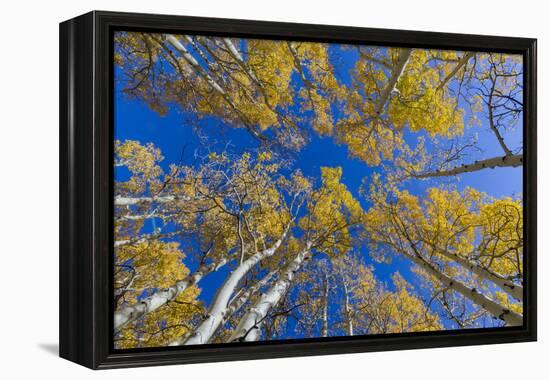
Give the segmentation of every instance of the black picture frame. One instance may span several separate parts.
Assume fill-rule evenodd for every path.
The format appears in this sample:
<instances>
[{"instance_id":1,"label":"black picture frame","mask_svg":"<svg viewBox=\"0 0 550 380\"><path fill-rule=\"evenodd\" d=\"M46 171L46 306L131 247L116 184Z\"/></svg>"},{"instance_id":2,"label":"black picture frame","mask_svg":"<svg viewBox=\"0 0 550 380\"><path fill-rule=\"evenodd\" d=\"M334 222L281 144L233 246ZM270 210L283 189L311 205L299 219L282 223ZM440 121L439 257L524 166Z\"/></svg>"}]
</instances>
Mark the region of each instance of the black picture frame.
<instances>
[{"instance_id":1,"label":"black picture frame","mask_svg":"<svg viewBox=\"0 0 550 380\"><path fill-rule=\"evenodd\" d=\"M314 355L502 343L535 341L537 325L536 258L536 39L392 30L240 20L94 11L60 23L60 356L90 368L97 369ZM524 326L503 328L312 339L270 342L224 344L186 347L116 351L112 350L111 261L112 254L113 172L113 94L112 39L115 30L210 34L235 37L302 40L359 44L502 52L520 54L524 57L524 111L523 115L524 151L524 264L526 280L524 299Z\"/></svg>"}]
</instances>

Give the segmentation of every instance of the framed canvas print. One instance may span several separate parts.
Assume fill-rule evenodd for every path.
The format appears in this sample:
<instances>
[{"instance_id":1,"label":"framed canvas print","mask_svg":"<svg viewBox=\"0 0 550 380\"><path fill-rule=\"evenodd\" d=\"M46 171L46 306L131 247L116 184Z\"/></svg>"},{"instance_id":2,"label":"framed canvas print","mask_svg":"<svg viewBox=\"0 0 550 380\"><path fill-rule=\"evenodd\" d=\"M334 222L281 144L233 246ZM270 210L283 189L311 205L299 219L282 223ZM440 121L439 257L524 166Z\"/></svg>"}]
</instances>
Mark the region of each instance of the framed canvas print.
<instances>
[{"instance_id":1,"label":"framed canvas print","mask_svg":"<svg viewBox=\"0 0 550 380\"><path fill-rule=\"evenodd\" d=\"M60 25L60 135L61 149L60 356L92 368L106 368L527 341L536 340L536 42L531 39L106 12L91 12Z\"/></svg>"}]
</instances>

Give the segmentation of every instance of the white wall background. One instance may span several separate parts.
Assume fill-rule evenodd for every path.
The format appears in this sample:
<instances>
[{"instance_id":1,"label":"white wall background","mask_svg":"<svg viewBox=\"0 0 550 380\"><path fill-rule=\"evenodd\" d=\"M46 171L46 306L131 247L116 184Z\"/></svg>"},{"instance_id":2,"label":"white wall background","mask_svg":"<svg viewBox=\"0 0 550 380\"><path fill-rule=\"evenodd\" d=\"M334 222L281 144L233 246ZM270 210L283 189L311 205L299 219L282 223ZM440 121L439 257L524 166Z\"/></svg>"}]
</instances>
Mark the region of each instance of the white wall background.
<instances>
[{"instance_id":1,"label":"white wall background","mask_svg":"<svg viewBox=\"0 0 550 380\"><path fill-rule=\"evenodd\" d=\"M0 377L8 379L41 377L63 379L115 379L266 378L345 379L349 377L371 379L402 378L443 379L508 379L519 378L538 379L542 371L548 372L550 347L547 311L550 289L544 275L548 270L550 243L548 237L550 205L543 196L549 192L550 151L543 148L550 143L550 132L544 122L548 105L550 33L548 14L543 1L517 0L464 0L451 2L419 0L400 1L322 0L311 1L279 0L249 2L238 0L167 1L123 0L38 1L6 0L1 4L0 115L0 284ZM58 311L58 22L95 9L266 20L448 32L535 37L539 39L539 263L539 342L533 343L284 359L93 372L57 357Z\"/></svg>"}]
</instances>

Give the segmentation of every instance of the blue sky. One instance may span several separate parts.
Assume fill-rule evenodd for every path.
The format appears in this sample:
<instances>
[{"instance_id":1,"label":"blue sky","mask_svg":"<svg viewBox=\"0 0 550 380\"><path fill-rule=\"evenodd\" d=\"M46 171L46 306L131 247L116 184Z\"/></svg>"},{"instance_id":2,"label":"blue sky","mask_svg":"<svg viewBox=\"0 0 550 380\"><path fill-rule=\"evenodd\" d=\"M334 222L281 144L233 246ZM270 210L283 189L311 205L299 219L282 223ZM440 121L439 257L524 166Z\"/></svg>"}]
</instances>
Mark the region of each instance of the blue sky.
<instances>
[{"instance_id":1,"label":"blue sky","mask_svg":"<svg viewBox=\"0 0 550 380\"><path fill-rule=\"evenodd\" d=\"M120 83L116 82L115 118L115 138L119 140L137 140L143 143L152 142L161 150L165 160L160 164L167 171L169 164L179 162L183 156L183 164L191 164L195 151L205 152L207 148L201 145L189 121L193 119L193 115L184 113L176 107L171 107L166 115L162 116L151 110L142 102L127 98L120 93ZM339 166L343 168L343 182L357 198L361 198L358 191L365 177L369 177L376 169L369 168L366 164L349 156L345 146L336 145L331 137L323 137L313 134L310 141L297 155L293 168L302 170L307 176L318 177L322 166L334 167ZM522 188L522 167L480 171L461 175L459 181L453 181L459 189L471 186L496 197L516 195L520 196ZM222 127L213 119L206 118L201 121L202 131L213 136L219 141L220 147L230 141L233 153L240 153L257 147L258 143L243 129ZM382 264L374 262L369 255L366 247L362 251L365 262L374 266L376 278L388 283L391 289L390 275L398 270L411 284L417 282L411 272L409 262L398 257L394 258L391 264ZM488 126L482 119L482 125L473 127L478 131L478 139L485 152L480 153L483 158L501 154L495 138L489 130ZM200 285L202 291L200 298L207 305L230 269L226 268L203 279ZM338 47L331 47L331 55L338 51L340 58L340 64L337 74L339 80L349 83L348 71L353 67L356 58L353 53L341 51ZM439 181L411 181L407 186L408 190L417 195L423 194L426 188L440 183ZM521 146L521 124L515 132L505 135L507 143L512 147ZM123 180L125 176L124 170L116 170L116 180ZM186 261L186 265L192 269L198 264ZM120 70L116 68L116 76L120 75ZM336 310L330 311L336 314Z\"/></svg>"}]
</instances>

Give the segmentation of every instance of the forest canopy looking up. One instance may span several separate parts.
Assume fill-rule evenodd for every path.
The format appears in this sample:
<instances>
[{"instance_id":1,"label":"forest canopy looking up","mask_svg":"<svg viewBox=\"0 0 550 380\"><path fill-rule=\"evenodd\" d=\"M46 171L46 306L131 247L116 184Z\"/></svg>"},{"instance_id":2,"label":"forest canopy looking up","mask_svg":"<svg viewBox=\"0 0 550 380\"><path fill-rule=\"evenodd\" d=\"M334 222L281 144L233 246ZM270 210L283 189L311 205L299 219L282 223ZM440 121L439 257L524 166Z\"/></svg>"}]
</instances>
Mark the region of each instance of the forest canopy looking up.
<instances>
[{"instance_id":1,"label":"forest canopy looking up","mask_svg":"<svg viewBox=\"0 0 550 380\"><path fill-rule=\"evenodd\" d=\"M116 349L303 338L514 326L523 324L523 206L522 202L523 64L519 55L406 48L126 32L116 32L114 41L115 91L115 195L114 341Z\"/></svg>"}]
</instances>

